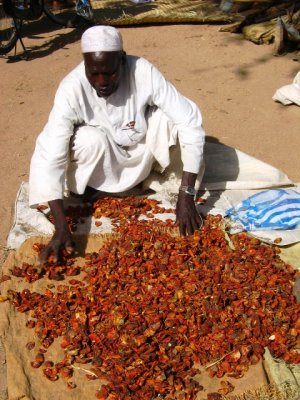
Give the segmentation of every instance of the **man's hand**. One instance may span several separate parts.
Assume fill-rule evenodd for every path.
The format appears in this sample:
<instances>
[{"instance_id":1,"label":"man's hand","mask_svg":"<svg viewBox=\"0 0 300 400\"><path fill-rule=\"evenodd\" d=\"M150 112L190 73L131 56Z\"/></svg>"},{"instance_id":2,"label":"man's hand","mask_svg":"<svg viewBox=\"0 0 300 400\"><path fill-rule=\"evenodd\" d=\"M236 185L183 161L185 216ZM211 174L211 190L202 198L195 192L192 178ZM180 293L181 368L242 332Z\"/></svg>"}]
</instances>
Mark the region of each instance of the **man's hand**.
<instances>
[{"instance_id":1,"label":"man's hand","mask_svg":"<svg viewBox=\"0 0 300 400\"><path fill-rule=\"evenodd\" d=\"M72 235L68 229L61 231L56 231L52 238L40 255L40 261L42 265L46 263L49 256L53 256L53 262L56 263L62 258L62 254L66 251L68 254L72 254L74 250L74 243Z\"/></svg>"},{"instance_id":2,"label":"man's hand","mask_svg":"<svg viewBox=\"0 0 300 400\"><path fill-rule=\"evenodd\" d=\"M193 234L196 229L201 229L203 222L201 217L198 213L196 207L193 196L190 195L180 190L178 197L176 208L176 220L175 225L179 226L180 235L184 236Z\"/></svg>"},{"instance_id":3,"label":"man's hand","mask_svg":"<svg viewBox=\"0 0 300 400\"><path fill-rule=\"evenodd\" d=\"M66 220L63 202L60 198L56 200L49 201L49 206L52 214L54 218L55 232L50 242L45 248L40 255L40 261L42 265L46 262L49 256L52 255L55 263L60 259L64 251L71 255L74 250L74 244L73 239Z\"/></svg>"}]
</instances>

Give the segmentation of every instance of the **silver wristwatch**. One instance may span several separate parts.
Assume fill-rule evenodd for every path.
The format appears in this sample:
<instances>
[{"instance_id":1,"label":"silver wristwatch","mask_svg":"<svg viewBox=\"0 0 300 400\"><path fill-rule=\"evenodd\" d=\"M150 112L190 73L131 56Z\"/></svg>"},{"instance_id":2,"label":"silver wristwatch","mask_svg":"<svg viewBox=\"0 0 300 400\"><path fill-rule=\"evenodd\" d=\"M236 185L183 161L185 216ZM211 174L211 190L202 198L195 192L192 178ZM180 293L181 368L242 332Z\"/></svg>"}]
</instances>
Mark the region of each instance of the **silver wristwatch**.
<instances>
[{"instance_id":1,"label":"silver wristwatch","mask_svg":"<svg viewBox=\"0 0 300 400\"><path fill-rule=\"evenodd\" d=\"M185 193L195 197L197 192L195 188L192 186L185 186L183 185L179 187L180 192L181 191L184 191Z\"/></svg>"}]
</instances>

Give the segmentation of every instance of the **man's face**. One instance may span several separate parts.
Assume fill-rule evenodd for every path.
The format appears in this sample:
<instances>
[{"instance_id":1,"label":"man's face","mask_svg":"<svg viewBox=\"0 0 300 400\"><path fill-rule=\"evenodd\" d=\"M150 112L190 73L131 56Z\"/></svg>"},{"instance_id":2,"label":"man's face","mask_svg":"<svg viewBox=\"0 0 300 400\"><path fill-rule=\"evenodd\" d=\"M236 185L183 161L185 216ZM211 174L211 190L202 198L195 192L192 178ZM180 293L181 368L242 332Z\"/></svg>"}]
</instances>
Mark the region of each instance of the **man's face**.
<instances>
[{"instance_id":1,"label":"man's face","mask_svg":"<svg viewBox=\"0 0 300 400\"><path fill-rule=\"evenodd\" d=\"M117 90L119 84L121 73L123 56L123 52L120 51L116 52L100 52L84 53L85 71L87 78L89 82L96 91L99 97L107 97Z\"/></svg>"}]
</instances>

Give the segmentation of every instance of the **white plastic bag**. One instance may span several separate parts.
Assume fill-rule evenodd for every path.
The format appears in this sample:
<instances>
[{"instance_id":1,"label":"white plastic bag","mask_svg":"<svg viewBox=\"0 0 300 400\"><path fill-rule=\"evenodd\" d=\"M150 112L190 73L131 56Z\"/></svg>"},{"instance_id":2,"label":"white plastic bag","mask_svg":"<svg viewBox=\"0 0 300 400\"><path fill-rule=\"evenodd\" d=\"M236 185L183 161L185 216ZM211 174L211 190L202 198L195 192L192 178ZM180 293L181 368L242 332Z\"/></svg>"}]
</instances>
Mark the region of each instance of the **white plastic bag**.
<instances>
[{"instance_id":1,"label":"white plastic bag","mask_svg":"<svg viewBox=\"0 0 300 400\"><path fill-rule=\"evenodd\" d=\"M225 215L229 217L234 221L239 221L247 231L253 231L271 229L283 230L299 228L300 226L300 193L290 189L270 189L253 195L244 200L236 206L226 211Z\"/></svg>"}]
</instances>

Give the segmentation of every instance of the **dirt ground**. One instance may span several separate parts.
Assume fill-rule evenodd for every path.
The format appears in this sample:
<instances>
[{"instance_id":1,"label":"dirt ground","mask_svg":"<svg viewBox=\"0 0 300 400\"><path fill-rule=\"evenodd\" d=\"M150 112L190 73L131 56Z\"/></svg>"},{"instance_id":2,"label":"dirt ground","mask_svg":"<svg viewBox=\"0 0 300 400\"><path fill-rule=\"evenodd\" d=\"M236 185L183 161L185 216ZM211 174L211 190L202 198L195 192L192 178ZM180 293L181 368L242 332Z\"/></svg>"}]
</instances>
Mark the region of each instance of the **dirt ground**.
<instances>
[{"instance_id":1,"label":"dirt ground","mask_svg":"<svg viewBox=\"0 0 300 400\"><path fill-rule=\"evenodd\" d=\"M295 105L286 107L274 102L272 96L278 87L291 83L299 68L300 53L296 52L280 57L273 57L272 46L263 45L259 46L243 39L241 35L221 32L219 25L183 24L181 25L170 25L127 27L121 27L126 52L145 57L155 64L180 91L199 105L203 115L203 122L207 135L215 137L221 142L239 149L282 170L295 182L300 182L300 173L298 153L300 146L299 121L299 108ZM1 85L0 109L1 143L0 220L0 242L1 250L4 255L7 235L13 222L15 198L21 182L28 180L29 164L36 138L46 121L52 105L54 95L59 82L67 73L81 61L80 46L81 29L62 29L44 19L36 23L32 23L24 28L24 42L29 51L29 59L13 62L4 57L0 59ZM22 53L22 47L18 45L17 52Z\"/></svg>"}]
</instances>

